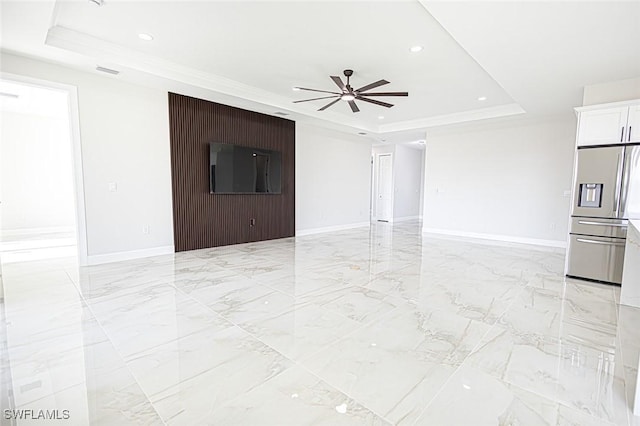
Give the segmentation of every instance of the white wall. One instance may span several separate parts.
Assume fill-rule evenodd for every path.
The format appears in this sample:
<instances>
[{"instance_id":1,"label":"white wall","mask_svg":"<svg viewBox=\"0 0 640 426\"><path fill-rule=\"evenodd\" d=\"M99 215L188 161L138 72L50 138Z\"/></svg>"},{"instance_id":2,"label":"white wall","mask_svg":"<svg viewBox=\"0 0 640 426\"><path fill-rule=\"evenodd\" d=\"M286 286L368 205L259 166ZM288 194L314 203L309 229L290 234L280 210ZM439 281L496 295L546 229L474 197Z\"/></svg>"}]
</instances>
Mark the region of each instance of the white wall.
<instances>
[{"instance_id":1,"label":"white wall","mask_svg":"<svg viewBox=\"0 0 640 426\"><path fill-rule=\"evenodd\" d=\"M394 167L394 221L410 218L417 218L420 214L420 202L422 189L422 166L424 155L422 150L408 147L401 145L397 145L395 150Z\"/></svg>"},{"instance_id":2,"label":"white wall","mask_svg":"<svg viewBox=\"0 0 640 426\"><path fill-rule=\"evenodd\" d=\"M52 106L65 112L62 117L28 114L5 111L0 112L0 182L2 230L9 231L51 228L64 228L73 229L75 222L72 158L66 98L61 96L58 104Z\"/></svg>"},{"instance_id":3,"label":"white wall","mask_svg":"<svg viewBox=\"0 0 640 426\"><path fill-rule=\"evenodd\" d=\"M635 78L615 81L592 85L584 87L583 96L583 106L599 104L613 102L640 99L640 77Z\"/></svg>"},{"instance_id":4,"label":"white wall","mask_svg":"<svg viewBox=\"0 0 640 426\"><path fill-rule=\"evenodd\" d=\"M101 76L43 62L7 54L2 54L1 61L3 72L78 86L78 90L87 229L88 255L94 256L131 251L163 248L169 250L173 243L170 156L168 114L168 97L166 91L124 83L113 77ZM109 192L109 182L117 183L117 192ZM150 233L145 235L142 231L144 225L150 226Z\"/></svg>"},{"instance_id":5,"label":"white wall","mask_svg":"<svg viewBox=\"0 0 640 426\"><path fill-rule=\"evenodd\" d=\"M369 221L371 144L364 139L298 122L296 126L296 234L300 235L317 231L367 225Z\"/></svg>"},{"instance_id":6,"label":"white wall","mask_svg":"<svg viewBox=\"0 0 640 426\"><path fill-rule=\"evenodd\" d=\"M510 122L491 125L481 124L460 129L428 134L427 140L423 230L473 236L479 234L514 240L535 240L539 243L561 246L566 242L568 219L570 211L570 197L564 195L564 190L571 190L575 135L575 119L568 118L542 122Z\"/></svg>"}]
</instances>

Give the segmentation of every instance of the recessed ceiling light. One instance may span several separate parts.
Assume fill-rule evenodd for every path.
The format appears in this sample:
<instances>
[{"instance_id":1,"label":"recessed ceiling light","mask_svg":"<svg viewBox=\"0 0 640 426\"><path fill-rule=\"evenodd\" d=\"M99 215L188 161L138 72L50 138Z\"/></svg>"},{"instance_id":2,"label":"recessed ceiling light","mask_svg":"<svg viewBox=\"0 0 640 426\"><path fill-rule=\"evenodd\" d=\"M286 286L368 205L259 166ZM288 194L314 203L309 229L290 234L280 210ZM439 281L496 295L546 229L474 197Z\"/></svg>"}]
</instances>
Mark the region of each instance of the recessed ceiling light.
<instances>
[{"instance_id":1,"label":"recessed ceiling light","mask_svg":"<svg viewBox=\"0 0 640 426\"><path fill-rule=\"evenodd\" d=\"M381 116L378 116L379 121L380 120L384 119L384 116L380 115Z\"/></svg>"},{"instance_id":2,"label":"recessed ceiling light","mask_svg":"<svg viewBox=\"0 0 640 426\"><path fill-rule=\"evenodd\" d=\"M410 49L410 51L416 53L414 52L419 52L424 49L423 48L422 46L416 45L417 46L412 46Z\"/></svg>"},{"instance_id":3,"label":"recessed ceiling light","mask_svg":"<svg viewBox=\"0 0 640 426\"><path fill-rule=\"evenodd\" d=\"M292 90L295 91L299 91L302 90L298 87L293 87Z\"/></svg>"},{"instance_id":4,"label":"recessed ceiling light","mask_svg":"<svg viewBox=\"0 0 640 426\"><path fill-rule=\"evenodd\" d=\"M151 41L155 38L151 35L146 33L139 33L138 36L141 40L147 41Z\"/></svg>"},{"instance_id":5,"label":"recessed ceiling light","mask_svg":"<svg viewBox=\"0 0 640 426\"><path fill-rule=\"evenodd\" d=\"M485 96L480 96L482 97L478 97L478 101L483 101L487 100L487 97Z\"/></svg>"}]
</instances>

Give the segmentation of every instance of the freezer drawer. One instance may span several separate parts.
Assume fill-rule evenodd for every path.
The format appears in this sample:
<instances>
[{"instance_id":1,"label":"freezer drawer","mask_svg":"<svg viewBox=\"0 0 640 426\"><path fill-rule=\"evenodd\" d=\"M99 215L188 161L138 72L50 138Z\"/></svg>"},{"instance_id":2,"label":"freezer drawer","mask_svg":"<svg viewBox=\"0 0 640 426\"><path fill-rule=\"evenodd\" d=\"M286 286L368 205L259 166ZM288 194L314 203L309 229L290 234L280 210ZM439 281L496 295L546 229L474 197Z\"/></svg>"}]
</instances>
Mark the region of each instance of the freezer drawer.
<instances>
[{"instance_id":1,"label":"freezer drawer","mask_svg":"<svg viewBox=\"0 0 640 426\"><path fill-rule=\"evenodd\" d=\"M576 234L607 237L626 238L628 224L628 220L614 219L593 218L579 217L572 217L570 233Z\"/></svg>"},{"instance_id":2,"label":"freezer drawer","mask_svg":"<svg viewBox=\"0 0 640 426\"><path fill-rule=\"evenodd\" d=\"M593 236L575 235L571 234L570 238L568 255L569 261L567 275L618 284L621 284L625 246L625 239L619 239Z\"/></svg>"}]
</instances>

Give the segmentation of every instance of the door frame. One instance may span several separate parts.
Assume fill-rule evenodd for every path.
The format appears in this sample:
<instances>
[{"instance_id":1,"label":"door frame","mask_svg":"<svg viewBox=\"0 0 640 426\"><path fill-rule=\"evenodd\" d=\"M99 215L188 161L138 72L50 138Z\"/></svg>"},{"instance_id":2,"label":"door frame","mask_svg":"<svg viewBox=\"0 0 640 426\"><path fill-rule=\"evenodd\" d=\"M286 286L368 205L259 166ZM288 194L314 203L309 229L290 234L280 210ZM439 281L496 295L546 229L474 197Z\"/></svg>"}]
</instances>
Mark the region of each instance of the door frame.
<instances>
[{"instance_id":1,"label":"door frame","mask_svg":"<svg viewBox=\"0 0 640 426\"><path fill-rule=\"evenodd\" d=\"M379 221L378 214L379 181L379 174L380 157L385 156L389 156L391 161L391 173L390 178L391 192L390 196L391 212L390 218L384 222L392 223L393 221L394 191L395 179L394 170L394 156L393 152L374 153L373 177L372 188L372 221Z\"/></svg>"},{"instance_id":2,"label":"door frame","mask_svg":"<svg viewBox=\"0 0 640 426\"><path fill-rule=\"evenodd\" d=\"M77 88L76 86L34 78L16 74L0 72L0 79L21 84L61 91L67 93L69 122L72 153L73 176L75 207L75 217L78 262L80 266L87 266L88 250L84 183L82 157L82 149L79 116L79 108Z\"/></svg>"}]
</instances>

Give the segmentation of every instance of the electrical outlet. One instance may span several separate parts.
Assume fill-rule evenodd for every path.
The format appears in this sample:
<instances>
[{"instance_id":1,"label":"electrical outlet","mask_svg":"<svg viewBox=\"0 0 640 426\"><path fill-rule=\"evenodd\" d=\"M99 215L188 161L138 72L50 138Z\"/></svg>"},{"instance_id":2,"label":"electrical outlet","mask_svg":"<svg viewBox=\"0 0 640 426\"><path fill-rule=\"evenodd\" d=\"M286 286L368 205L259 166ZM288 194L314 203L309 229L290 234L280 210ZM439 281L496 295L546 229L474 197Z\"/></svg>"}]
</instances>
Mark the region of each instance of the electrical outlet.
<instances>
[{"instance_id":1,"label":"electrical outlet","mask_svg":"<svg viewBox=\"0 0 640 426\"><path fill-rule=\"evenodd\" d=\"M108 188L109 192L117 192L117 183L115 182L109 182L108 184Z\"/></svg>"},{"instance_id":2,"label":"electrical outlet","mask_svg":"<svg viewBox=\"0 0 640 426\"><path fill-rule=\"evenodd\" d=\"M144 225L142 228L142 233L145 234L150 234L150 226L148 225Z\"/></svg>"},{"instance_id":3,"label":"electrical outlet","mask_svg":"<svg viewBox=\"0 0 640 426\"><path fill-rule=\"evenodd\" d=\"M256 225L256 220L255 218L251 218L250 221L250 226L252 226L252 227Z\"/></svg>"},{"instance_id":4,"label":"electrical outlet","mask_svg":"<svg viewBox=\"0 0 640 426\"><path fill-rule=\"evenodd\" d=\"M555 223L551 223L550 225L550 229L553 230L557 229L556 228L556 224Z\"/></svg>"}]
</instances>

